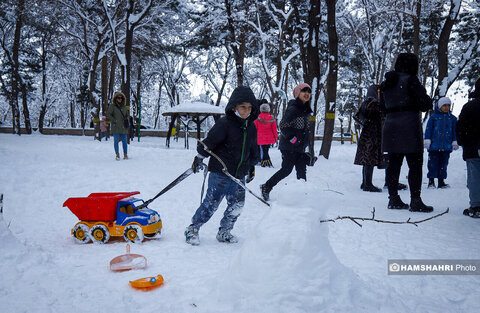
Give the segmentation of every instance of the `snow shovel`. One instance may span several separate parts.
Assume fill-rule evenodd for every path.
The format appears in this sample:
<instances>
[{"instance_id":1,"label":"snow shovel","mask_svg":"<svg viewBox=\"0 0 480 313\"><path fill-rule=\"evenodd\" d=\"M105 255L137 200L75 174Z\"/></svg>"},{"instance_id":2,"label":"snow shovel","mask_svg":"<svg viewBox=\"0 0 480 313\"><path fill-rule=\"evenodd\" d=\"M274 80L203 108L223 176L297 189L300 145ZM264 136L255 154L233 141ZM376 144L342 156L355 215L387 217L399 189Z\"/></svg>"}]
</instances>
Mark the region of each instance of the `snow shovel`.
<instances>
[{"instance_id":1,"label":"snow shovel","mask_svg":"<svg viewBox=\"0 0 480 313\"><path fill-rule=\"evenodd\" d=\"M118 256L114 258L110 261L110 271L124 271L134 269L138 269L145 268L147 264L146 258L144 256L137 254L130 254L130 246L128 243L126 246L126 254Z\"/></svg>"}]
</instances>

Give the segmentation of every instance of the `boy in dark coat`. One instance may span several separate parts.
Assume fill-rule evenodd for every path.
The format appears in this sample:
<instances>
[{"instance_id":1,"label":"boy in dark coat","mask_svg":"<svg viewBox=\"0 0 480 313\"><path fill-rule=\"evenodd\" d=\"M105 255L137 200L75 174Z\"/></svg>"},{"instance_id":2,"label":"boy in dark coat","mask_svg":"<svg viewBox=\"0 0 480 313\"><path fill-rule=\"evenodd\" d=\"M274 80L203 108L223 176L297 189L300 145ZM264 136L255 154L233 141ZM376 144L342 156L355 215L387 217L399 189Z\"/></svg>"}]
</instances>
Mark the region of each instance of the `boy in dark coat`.
<instances>
[{"instance_id":1,"label":"boy in dark coat","mask_svg":"<svg viewBox=\"0 0 480 313\"><path fill-rule=\"evenodd\" d=\"M282 162L280 170L275 173L265 184L261 185L262 196L266 202L269 200L269 193L276 184L290 174L295 166L297 174L297 179L302 179L306 180L306 168L307 162L305 150L309 143L309 130L308 119L312 111L310 107L311 92L311 88L307 83L302 83L295 87L293 91L295 99L289 101L286 111L280 123L280 127L281 133L280 138L279 149L282 154Z\"/></svg>"},{"instance_id":2,"label":"boy in dark coat","mask_svg":"<svg viewBox=\"0 0 480 313\"><path fill-rule=\"evenodd\" d=\"M388 154L389 164L386 171L389 198L388 209L409 209L415 212L433 212L433 207L425 205L421 199L421 192L423 157L423 133L421 117L421 112L426 112L432 108L432 100L427 94L425 89L421 84L417 76L418 68L418 58L413 53L400 53L395 63L395 70L385 74L386 79L381 85L383 98L381 103L386 113L386 117L383 129L382 150ZM398 182L402 163L405 157L409 168L408 180L411 198L410 206L402 202L398 194Z\"/></svg>"},{"instance_id":3,"label":"boy in dark coat","mask_svg":"<svg viewBox=\"0 0 480 313\"><path fill-rule=\"evenodd\" d=\"M250 87L240 86L234 90L225 109L226 115L218 120L209 132L203 143L225 163L229 174L245 182L245 175L248 183L254 178L254 166L259 160L257 142L257 133L254 122L258 115L258 111L256 99ZM223 172L223 166L215 157L211 157L208 166L210 172L208 180L208 188L204 200L192 218L192 222L185 230L186 242L193 245L199 245L199 228L213 216L224 196L227 200L227 208L224 213L224 217L220 222L220 227L216 237L219 242L235 243L239 240L230 233L237 219L241 213L245 200L245 190ZM198 154L194 159L192 167L196 173L203 168L202 160L210 156L200 142L197 147Z\"/></svg>"},{"instance_id":4,"label":"boy in dark coat","mask_svg":"<svg viewBox=\"0 0 480 313\"><path fill-rule=\"evenodd\" d=\"M441 97L438 101L435 111L429 118L425 131L425 136L424 145L429 154L428 161L428 172L427 176L429 179L428 188L435 188L434 178L438 178L438 188L447 188L450 186L444 182L447 176L447 168L451 150L457 150L459 147L457 143L455 128L456 128L457 118L450 112L451 100L447 97Z\"/></svg>"},{"instance_id":5,"label":"boy in dark coat","mask_svg":"<svg viewBox=\"0 0 480 313\"><path fill-rule=\"evenodd\" d=\"M469 190L470 208L465 210L463 214L473 217L480 217L480 129L479 125L480 117L480 78L476 82L474 91L470 93L471 100L464 105L460 113L456 129L458 142L463 150L463 158L466 162L467 168L467 186Z\"/></svg>"}]
</instances>

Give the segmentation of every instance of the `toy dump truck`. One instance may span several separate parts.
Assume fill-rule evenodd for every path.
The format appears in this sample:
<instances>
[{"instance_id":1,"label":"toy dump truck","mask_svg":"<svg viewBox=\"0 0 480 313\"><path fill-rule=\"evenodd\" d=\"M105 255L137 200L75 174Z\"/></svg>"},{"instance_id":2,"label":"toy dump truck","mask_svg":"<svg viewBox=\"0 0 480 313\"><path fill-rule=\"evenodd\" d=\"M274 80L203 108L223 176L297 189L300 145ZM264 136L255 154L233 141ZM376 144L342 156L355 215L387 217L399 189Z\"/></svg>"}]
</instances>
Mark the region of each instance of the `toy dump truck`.
<instances>
[{"instance_id":1,"label":"toy dump truck","mask_svg":"<svg viewBox=\"0 0 480 313\"><path fill-rule=\"evenodd\" d=\"M142 242L144 237L153 238L160 235L162 224L161 218L157 212L146 207L137 208L144 204L144 200L130 197L141 192L135 191L133 192L101 193L93 193L86 197L81 197L69 198L64 202L63 207L68 207L73 214L75 214L80 221L72 228L71 234L78 243L87 243L91 240L95 243L105 243L109 241L110 236L123 236L126 241L134 243Z\"/></svg>"}]
</instances>

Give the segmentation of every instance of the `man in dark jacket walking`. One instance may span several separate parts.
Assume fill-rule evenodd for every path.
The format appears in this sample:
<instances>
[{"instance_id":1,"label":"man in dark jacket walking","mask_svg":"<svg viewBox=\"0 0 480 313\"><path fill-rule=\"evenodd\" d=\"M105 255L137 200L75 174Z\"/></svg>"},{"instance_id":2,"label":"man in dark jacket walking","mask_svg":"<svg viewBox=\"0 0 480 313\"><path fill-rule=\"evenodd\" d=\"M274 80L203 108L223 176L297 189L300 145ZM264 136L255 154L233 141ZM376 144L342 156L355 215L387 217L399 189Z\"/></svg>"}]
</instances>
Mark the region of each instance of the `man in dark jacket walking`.
<instances>
[{"instance_id":1,"label":"man in dark jacket walking","mask_svg":"<svg viewBox=\"0 0 480 313\"><path fill-rule=\"evenodd\" d=\"M383 94L382 105L386 113L386 117L383 129L382 150L388 154L389 164L386 171L389 198L388 209L409 209L414 212L433 212L433 207L425 205L421 199L422 170L423 162L423 132L420 112L426 112L432 108L432 100L427 94L425 89L421 84L417 76L418 68L418 58L413 53L400 53L395 63L395 71L389 72L385 75L386 79L381 86ZM402 202L398 194L398 182L402 163L405 157L409 168L408 179L411 199L410 206Z\"/></svg>"},{"instance_id":2,"label":"man in dark jacket walking","mask_svg":"<svg viewBox=\"0 0 480 313\"><path fill-rule=\"evenodd\" d=\"M477 79L474 91L470 93L471 100L464 105L459 116L456 128L458 144L463 148L463 158L466 162L467 168L467 186L469 190L470 208L465 210L464 214L473 217L480 218L480 129L479 125L480 117L480 79Z\"/></svg>"},{"instance_id":3,"label":"man in dark jacket walking","mask_svg":"<svg viewBox=\"0 0 480 313\"><path fill-rule=\"evenodd\" d=\"M245 182L245 176L247 175L247 184L254 178L254 166L259 160L257 141L257 133L254 123L258 115L257 101L250 87L240 86L234 90L225 109L226 115L218 120L209 132L203 143L225 163L229 174ZM239 240L230 233L237 219L241 213L245 200L245 190L223 172L223 166L215 157L211 157L208 166L210 172L208 180L208 188L204 200L192 218L192 222L185 230L186 242L193 245L199 245L199 228L213 216L223 198L227 198L227 206L216 237L219 242L235 243ZM194 159L192 167L196 173L203 168L202 160L210 155L200 142L197 147L198 154Z\"/></svg>"},{"instance_id":4,"label":"man in dark jacket walking","mask_svg":"<svg viewBox=\"0 0 480 313\"><path fill-rule=\"evenodd\" d=\"M302 83L295 87L293 91L295 99L289 101L286 111L280 123L280 128L281 132L280 139L279 148L282 154L282 162L280 170L275 173L266 183L261 186L262 197L267 201L269 200L269 193L276 184L290 174L295 166L297 174L297 179L302 179L306 180L306 169L307 161L305 153L305 149L309 143L309 131L308 118L312 111L310 107L311 92L311 88L307 83Z\"/></svg>"}]
</instances>

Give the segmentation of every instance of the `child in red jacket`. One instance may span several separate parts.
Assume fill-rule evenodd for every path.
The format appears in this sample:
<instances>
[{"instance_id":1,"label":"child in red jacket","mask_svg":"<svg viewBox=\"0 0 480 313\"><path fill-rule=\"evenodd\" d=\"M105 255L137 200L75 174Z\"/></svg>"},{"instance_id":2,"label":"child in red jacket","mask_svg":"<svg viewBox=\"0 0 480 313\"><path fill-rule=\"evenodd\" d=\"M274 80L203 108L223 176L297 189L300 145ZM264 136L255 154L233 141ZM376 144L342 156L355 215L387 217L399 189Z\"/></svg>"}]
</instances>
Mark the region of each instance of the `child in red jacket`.
<instances>
[{"instance_id":1,"label":"child in red jacket","mask_svg":"<svg viewBox=\"0 0 480 313\"><path fill-rule=\"evenodd\" d=\"M270 145L275 144L278 138L277 125L273 117L270 113L270 107L268 103L264 103L260 105L260 113L258 118L254 122L257 129L257 143L260 149L261 163L261 167L273 167L272 163L269 156L268 152Z\"/></svg>"}]
</instances>

